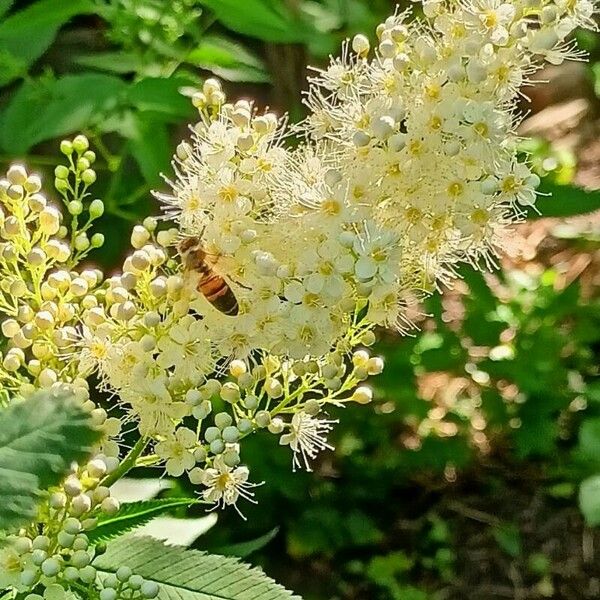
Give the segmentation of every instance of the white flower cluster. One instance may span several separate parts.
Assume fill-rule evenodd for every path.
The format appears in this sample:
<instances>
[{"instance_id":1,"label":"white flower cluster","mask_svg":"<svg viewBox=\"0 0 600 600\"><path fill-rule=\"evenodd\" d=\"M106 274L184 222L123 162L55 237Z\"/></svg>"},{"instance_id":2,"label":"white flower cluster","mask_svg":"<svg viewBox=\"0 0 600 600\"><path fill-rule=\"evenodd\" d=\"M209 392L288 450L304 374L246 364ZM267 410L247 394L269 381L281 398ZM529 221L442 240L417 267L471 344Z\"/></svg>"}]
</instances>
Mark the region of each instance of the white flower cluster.
<instances>
[{"instance_id":1,"label":"white flower cluster","mask_svg":"<svg viewBox=\"0 0 600 600\"><path fill-rule=\"evenodd\" d=\"M209 80L194 99L201 113L192 144L181 143L176 156L177 172L171 196L161 196L185 236L198 236L238 296L242 311L234 320L205 306L199 308L210 330L220 332L210 338L222 355L245 355L255 348L293 357L324 354L360 317L371 323L398 324L402 299L427 292L450 276L460 261L491 260L502 241L503 227L523 215L523 207L534 205L539 178L517 159L515 104L519 88L537 67L536 57L553 62L578 55L564 38L577 26L593 27L591 1L423 1L426 20L413 20L408 12L391 17L377 28L378 46L371 60L369 39L361 35L312 80L306 101L311 113L299 130L307 140L297 151L284 148L285 124L270 113L259 115L247 100L229 105L217 83Z\"/></svg>"},{"instance_id":2,"label":"white flower cluster","mask_svg":"<svg viewBox=\"0 0 600 600\"><path fill-rule=\"evenodd\" d=\"M0 252L0 306L8 316L1 329L9 340L0 375L14 391L65 384L85 390L84 379L95 371L153 447L144 464L163 463L167 472L202 486L203 499L215 505L235 505L239 497L253 500L248 469L240 463L241 441L256 430L266 430L292 449L294 467L307 467L318 452L330 447L326 438L334 422L324 413L329 405L342 406L347 402L369 403L373 393L360 383L383 369L382 360L359 348L372 345L375 325L403 325L403 305L450 279L458 262L492 262L506 227L535 202L537 178L516 156L515 103L519 87L544 59L555 63L575 53L565 38L577 25L592 27L593 5L586 0L425 0L423 21L404 13L392 16L377 28L378 45L371 57L369 40L361 35L312 80L307 100L311 113L295 131L304 139L294 150L285 146L286 122L269 113L259 114L250 101L228 103L218 82L209 79L192 99L201 114L190 141L178 146L171 193L159 195L176 227L162 230L152 217L132 231L133 252L125 261L122 274L103 279L101 272L73 270L81 256L102 240L86 237L89 224L102 210L97 200L89 205L90 221L78 224L86 188L93 181L92 156L83 137L62 145L70 167L57 169L55 187L63 194L71 219L71 241L58 213L39 198L39 183L17 167L0 186L0 200L5 211ZM107 442L103 456L114 457L115 442ZM108 421L107 434L115 436L119 430Z\"/></svg>"},{"instance_id":3,"label":"white flower cluster","mask_svg":"<svg viewBox=\"0 0 600 600\"><path fill-rule=\"evenodd\" d=\"M524 207L534 205L539 178L517 159L515 129L517 124L516 101L520 87L541 64L537 57L556 63L578 55L564 39L578 25L592 27L592 2L472 0L452 1L424 0L425 21L409 21L409 12L390 17L376 29L378 41L374 60L368 60L369 42L364 36L356 36L342 58L335 60L312 80L307 102L312 112L302 128L308 138L310 155L333 159L351 202L365 209L374 237L387 236L399 240L400 260L394 267L393 294L401 287L427 291L438 281L447 279L458 262L488 260L501 245L504 226L522 216ZM302 161L303 149L293 155L294 160Z\"/></svg>"},{"instance_id":4,"label":"white flower cluster","mask_svg":"<svg viewBox=\"0 0 600 600\"><path fill-rule=\"evenodd\" d=\"M425 20L412 19L408 12L390 17L377 28L378 46L371 58L369 40L361 35L312 80L307 100L311 115L295 131L305 139L295 150L286 147L286 122L268 112L261 115L249 101L228 102L218 82L209 79L192 99L200 114L191 141L179 144L171 193L158 195L177 228L156 233L157 221L150 219L131 236L135 251L125 264L123 275L109 279L103 303L83 315L88 330L82 352L95 360L107 389L114 390L139 421L142 433L159 441L154 450L172 475L187 473L192 482L204 485L205 500L234 505L240 493L251 499L247 468L240 466L240 440L264 427L294 450L294 466L307 466L318 451L329 447L325 438L333 422L321 414L328 404L370 401L370 391L358 383L382 369L381 361L355 348L371 342L373 325L402 325L403 302L431 291L451 277L458 262L493 263L506 226L524 215L523 207L534 205L539 179L517 157L515 104L519 87L544 59L553 62L576 55L565 39L576 25L592 27L593 8L588 1L457 1L424 1ZM227 311L214 300L228 293ZM168 248L179 245L180 261Z\"/></svg>"}]
</instances>

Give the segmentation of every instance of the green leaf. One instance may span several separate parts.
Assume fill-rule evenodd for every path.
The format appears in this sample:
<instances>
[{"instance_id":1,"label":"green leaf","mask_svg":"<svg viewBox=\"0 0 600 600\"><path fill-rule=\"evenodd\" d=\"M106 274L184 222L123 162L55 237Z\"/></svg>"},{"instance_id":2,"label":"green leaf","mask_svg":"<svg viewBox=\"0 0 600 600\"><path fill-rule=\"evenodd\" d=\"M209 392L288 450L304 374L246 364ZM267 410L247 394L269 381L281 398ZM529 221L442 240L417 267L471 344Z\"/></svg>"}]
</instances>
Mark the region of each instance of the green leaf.
<instances>
[{"instance_id":1,"label":"green leaf","mask_svg":"<svg viewBox=\"0 0 600 600\"><path fill-rule=\"evenodd\" d=\"M211 550L216 554L230 556L235 556L240 558L244 558L266 546L269 542L273 540L279 531L279 527L276 527L265 534L255 539L249 541L232 544L213 549Z\"/></svg>"},{"instance_id":2,"label":"green leaf","mask_svg":"<svg viewBox=\"0 0 600 600\"><path fill-rule=\"evenodd\" d=\"M74 59L74 62L82 66L109 72L123 74L137 72L142 66L139 58L136 54L116 51L112 52L97 53L89 55L81 55Z\"/></svg>"},{"instance_id":3,"label":"green leaf","mask_svg":"<svg viewBox=\"0 0 600 600\"><path fill-rule=\"evenodd\" d=\"M123 503L117 513L111 516L101 515L95 528L89 532L88 537L92 543L113 539L147 523L155 517L176 508L185 507L198 502L192 498L165 498L142 501Z\"/></svg>"},{"instance_id":4,"label":"green leaf","mask_svg":"<svg viewBox=\"0 0 600 600\"><path fill-rule=\"evenodd\" d=\"M277 600L292 599L299 600L299 596L294 595L277 584L258 569L251 568L234 558L212 555L178 546L168 546L154 539L127 535L110 543L106 553L99 556L92 565L102 573L115 573L120 566L128 566L137 574L160 585L159 600Z\"/></svg>"},{"instance_id":5,"label":"green leaf","mask_svg":"<svg viewBox=\"0 0 600 600\"><path fill-rule=\"evenodd\" d=\"M38 394L23 402L14 402L0 412L2 426L0 430L0 530L15 527L35 516L36 506L42 491L53 485L57 485L67 472L73 461L80 462L90 454L100 434L92 425L89 413L85 411L70 397L53 397L46 394Z\"/></svg>"},{"instance_id":6,"label":"green leaf","mask_svg":"<svg viewBox=\"0 0 600 600\"><path fill-rule=\"evenodd\" d=\"M586 459L600 462L600 417L586 418L579 429L579 449L581 453Z\"/></svg>"},{"instance_id":7,"label":"green leaf","mask_svg":"<svg viewBox=\"0 0 600 600\"><path fill-rule=\"evenodd\" d=\"M519 416L522 422L521 426L512 432L516 453L519 458L525 458L531 456L549 456L555 451L557 437L559 432L557 422L552 410L553 405L543 395L529 397L522 407Z\"/></svg>"},{"instance_id":8,"label":"green leaf","mask_svg":"<svg viewBox=\"0 0 600 600\"><path fill-rule=\"evenodd\" d=\"M269 42L280 43L296 43L306 41L311 34L307 25L295 17L291 10L287 8L281 0L200 0L201 4L211 9L222 24L233 31Z\"/></svg>"},{"instance_id":9,"label":"green leaf","mask_svg":"<svg viewBox=\"0 0 600 600\"><path fill-rule=\"evenodd\" d=\"M139 110L160 113L176 120L188 118L193 112L193 107L189 99L180 94L180 88L190 85L190 81L185 78L175 77L169 78L149 77L140 80L131 86L127 94L128 101Z\"/></svg>"},{"instance_id":10,"label":"green leaf","mask_svg":"<svg viewBox=\"0 0 600 600\"><path fill-rule=\"evenodd\" d=\"M142 174L149 185L159 185L162 180L160 174L168 168L172 157L171 148L167 127L163 122L157 119L145 118L141 114L135 118L135 133L128 146L139 167Z\"/></svg>"},{"instance_id":11,"label":"green leaf","mask_svg":"<svg viewBox=\"0 0 600 600\"><path fill-rule=\"evenodd\" d=\"M68 75L58 79L49 79L44 78L25 82L13 97L3 116L0 132L0 146L14 154L26 153L35 143L80 131L99 119L102 113L114 107L120 94L127 85L118 78L103 74L82 74L80 75Z\"/></svg>"},{"instance_id":12,"label":"green leaf","mask_svg":"<svg viewBox=\"0 0 600 600\"><path fill-rule=\"evenodd\" d=\"M600 525L600 475L594 475L584 480L581 484L579 492L579 506L587 524L590 526L596 526Z\"/></svg>"},{"instance_id":13,"label":"green leaf","mask_svg":"<svg viewBox=\"0 0 600 600\"><path fill-rule=\"evenodd\" d=\"M0 85L4 85L19 75L23 75L31 64L44 53L53 41L60 27L77 14L95 13L94 3L89 0L40 0L3 20L0 24L0 47L4 51L0 56ZM19 61L21 68L19 73L4 71L4 62L8 60L8 55ZM0 15L3 9L0 3Z\"/></svg>"},{"instance_id":14,"label":"green leaf","mask_svg":"<svg viewBox=\"0 0 600 600\"><path fill-rule=\"evenodd\" d=\"M388 587L395 584L398 578L409 572L414 567L414 560L402 551L395 551L385 555L375 556L368 562L366 573L369 579L381 586Z\"/></svg>"},{"instance_id":15,"label":"green leaf","mask_svg":"<svg viewBox=\"0 0 600 600\"><path fill-rule=\"evenodd\" d=\"M520 530L517 525L510 523L505 523L493 528L492 531L494 538L502 550L510 556L514 558L518 557L522 552L522 546Z\"/></svg>"},{"instance_id":16,"label":"green leaf","mask_svg":"<svg viewBox=\"0 0 600 600\"><path fill-rule=\"evenodd\" d=\"M11 7L14 3L15 0L0 0L0 16L3 16Z\"/></svg>"},{"instance_id":17,"label":"green leaf","mask_svg":"<svg viewBox=\"0 0 600 600\"><path fill-rule=\"evenodd\" d=\"M532 210L529 213L528 218L533 219L545 217L566 217L584 214L600 209L600 190L587 190L583 188L571 185L561 185L553 182L548 178L544 178L539 188L540 192L551 194L550 196L538 196L536 203L536 207L540 214Z\"/></svg>"},{"instance_id":18,"label":"green leaf","mask_svg":"<svg viewBox=\"0 0 600 600\"><path fill-rule=\"evenodd\" d=\"M268 82L270 78L262 62L240 45L220 37L212 36L206 36L197 48L191 51L187 57L186 61L203 69L209 70L219 77L231 81Z\"/></svg>"}]
</instances>

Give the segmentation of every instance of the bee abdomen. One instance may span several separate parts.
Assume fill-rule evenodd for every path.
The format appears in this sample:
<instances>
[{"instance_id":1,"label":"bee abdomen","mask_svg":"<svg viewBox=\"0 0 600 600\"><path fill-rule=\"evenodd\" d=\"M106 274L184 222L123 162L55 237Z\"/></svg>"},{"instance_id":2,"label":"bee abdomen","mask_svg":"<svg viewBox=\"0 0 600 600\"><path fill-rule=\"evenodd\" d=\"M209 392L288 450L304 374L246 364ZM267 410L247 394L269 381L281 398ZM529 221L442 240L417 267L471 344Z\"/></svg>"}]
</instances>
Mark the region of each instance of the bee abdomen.
<instances>
[{"instance_id":1,"label":"bee abdomen","mask_svg":"<svg viewBox=\"0 0 600 600\"><path fill-rule=\"evenodd\" d=\"M229 286L225 280L215 273L211 273L208 277L201 279L198 285L198 291L203 294L210 303L218 310L227 315L233 316L238 314L239 310L237 299Z\"/></svg>"}]
</instances>

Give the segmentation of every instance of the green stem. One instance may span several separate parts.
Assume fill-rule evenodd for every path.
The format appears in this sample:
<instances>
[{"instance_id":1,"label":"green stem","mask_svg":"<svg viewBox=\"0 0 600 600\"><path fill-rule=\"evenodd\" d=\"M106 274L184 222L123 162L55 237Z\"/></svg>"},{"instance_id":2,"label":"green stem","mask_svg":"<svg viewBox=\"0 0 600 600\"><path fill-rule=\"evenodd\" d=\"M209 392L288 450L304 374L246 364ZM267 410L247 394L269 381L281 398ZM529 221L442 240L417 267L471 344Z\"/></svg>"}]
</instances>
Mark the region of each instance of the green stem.
<instances>
[{"instance_id":1,"label":"green stem","mask_svg":"<svg viewBox=\"0 0 600 600\"><path fill-rule=\"evenodd\" d=\"M149 439L145 437L140 437L134 446L120 464L118 468L103 479L101 483L102 486L109 487L117 481L133 468L136 466L137 459L138 459L146 447L149 441Z\"/></svg>"},{"instance_id":2,"label":"green stem","mask_svg":"<svg viewBox=\"0 0 600 600\"><path fill-rule=\"evenodd\" d=\"M143 457L138 458L135 464L136 467L145 467L152 466L160 462L161 458L154 454L150 454Z\"/></svg>"}]
</instances>

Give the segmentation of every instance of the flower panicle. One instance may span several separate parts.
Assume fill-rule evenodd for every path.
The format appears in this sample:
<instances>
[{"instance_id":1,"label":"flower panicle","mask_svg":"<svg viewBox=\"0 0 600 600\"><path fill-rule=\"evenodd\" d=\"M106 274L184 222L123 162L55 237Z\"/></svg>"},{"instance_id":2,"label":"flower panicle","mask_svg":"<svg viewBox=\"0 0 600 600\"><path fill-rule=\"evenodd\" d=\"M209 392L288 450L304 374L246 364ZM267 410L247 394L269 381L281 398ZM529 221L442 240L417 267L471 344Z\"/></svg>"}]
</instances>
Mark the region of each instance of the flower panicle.
<instances>
[{"instance_id":1,"label":"flower panicle","mask_svg":"<svg viewBox=\"0 0 600 600\"><path fill-rule=\"evenodd\" d=\"M80 269L79 264L103 239L89 229L105 208L100 200L89 201L95 155L82 135L60 145L68 163L55 169L55 186L64 203L63 213L42 195L40 179L15 165L0 183L0 304L7 347L1 358L0 380L7 389L24 396L37 387L69 386L87 399L89 377L94 374L123 410L122 422L135 422L141 435L151 439L149 461L159 462L170 476L187 476L205 500L215 506L236 506L239 498L254 501L249 470L241 461L245 438L261 430L275 436L293 451L292 468L309 468L319 452L333 448L327 438L336 421L328 416L331 408L372 402L374 394L364 381L384 368L381 359L368 354L377 326L410 327L406 306L451 284L461 263L492 268L510 226L535 206L539 178L517 153L518 91L544 61L554 64L578 56L569 37L575 27L594 28L595 7L589 0L423 0L424 19L414 19L410 12L397 12L377 27L374 47L365 35L354 36L327 68L314 70L305 99L310 115L297 127L246 100L229 103L219 83L211 78L191 97L199 116L189 138L176 148L169 193L157 192L165 213L133 228L130 252L120 274L107 277L97 269ZM119 421L99 411L108 435L100 454L113 462L119 455ZM182 251L181 239L196 240L191 258ZM295 148L286 143L290 134L302 138ZM228 297L228 311L217 299Z\"/></svg>"}]
</instances>

